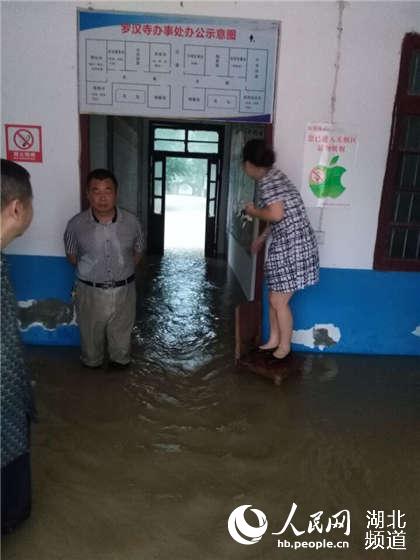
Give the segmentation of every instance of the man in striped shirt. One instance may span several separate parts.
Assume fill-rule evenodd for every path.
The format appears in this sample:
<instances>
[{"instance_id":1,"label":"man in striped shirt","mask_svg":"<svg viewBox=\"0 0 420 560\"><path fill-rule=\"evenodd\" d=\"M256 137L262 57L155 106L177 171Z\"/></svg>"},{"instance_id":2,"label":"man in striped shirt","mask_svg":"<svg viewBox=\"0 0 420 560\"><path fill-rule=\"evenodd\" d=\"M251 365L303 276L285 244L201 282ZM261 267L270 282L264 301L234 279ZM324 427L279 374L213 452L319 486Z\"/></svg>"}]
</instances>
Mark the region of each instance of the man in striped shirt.
<instances>
[{"instance_id":1,"label":"man in striped shirt","mask_svg":"<svg viewBox=\"0 0 420 560\"><path fill-rule=\"evenodd\" d=\"M75 305L81 337L81 360L84 365L91 368L101 367L105 357L105 343L107 343L110 367L126 368L130 363L130 344L131 334L135 319L136 302L135 277L135 267L139 263L144 247L144 240L141 225L133 214L116 206L118 182L110 171L103 169L96 169L90 173L87 179L87 196L90 205L89 209L76 215L68 222L64 237L65 249L68 260L76 267Z\"/></svg>"}]
</instances>

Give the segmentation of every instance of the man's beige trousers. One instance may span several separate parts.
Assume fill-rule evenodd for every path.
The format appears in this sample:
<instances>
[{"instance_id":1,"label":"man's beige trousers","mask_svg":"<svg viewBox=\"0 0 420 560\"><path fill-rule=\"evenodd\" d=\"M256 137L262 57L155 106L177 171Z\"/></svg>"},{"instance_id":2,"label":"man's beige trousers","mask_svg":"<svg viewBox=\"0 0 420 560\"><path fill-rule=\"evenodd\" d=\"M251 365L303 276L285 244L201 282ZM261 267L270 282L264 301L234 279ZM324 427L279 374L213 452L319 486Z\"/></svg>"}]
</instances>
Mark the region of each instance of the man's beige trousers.
<instances>
[{"instance_id":1,"label":"man's beige trousers","mask_svg":"<svg viewBox=\"0 0 420 560\"><path fill-rule=\"evenodd\" d=\"M136 306L136 295L135 282L120 287L107 289L93 287L77 281L75 299L77 318L80 330L81 338L82 360L87 366L94 367L102 364L105 356L105 343L107 343L108 356L111 361L126 365L130 360L130 347L131 333L135 322Z\"/></svg>"}]
</instances>

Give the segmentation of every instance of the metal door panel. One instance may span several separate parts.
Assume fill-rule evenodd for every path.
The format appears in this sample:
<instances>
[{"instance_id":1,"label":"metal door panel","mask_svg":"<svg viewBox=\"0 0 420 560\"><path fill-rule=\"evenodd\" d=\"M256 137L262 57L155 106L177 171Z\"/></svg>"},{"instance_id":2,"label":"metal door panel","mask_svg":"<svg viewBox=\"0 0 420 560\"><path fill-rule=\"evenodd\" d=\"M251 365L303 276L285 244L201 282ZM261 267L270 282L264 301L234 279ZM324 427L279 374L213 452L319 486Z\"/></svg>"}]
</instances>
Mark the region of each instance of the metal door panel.
<instances>
[{"instance_id":1,"label":"metal door panel","mask_svg":"<svg viewBox=\"0 0 420 560\"><path fill-rule=\"evenodd\" d=\"M151 158L151 165L149 187L149 206L148 241L148 251L150 254L163 255L164 249L164 226L165 204L166 165L165 157L156 156Z\"/></svg>"}]
</instances>

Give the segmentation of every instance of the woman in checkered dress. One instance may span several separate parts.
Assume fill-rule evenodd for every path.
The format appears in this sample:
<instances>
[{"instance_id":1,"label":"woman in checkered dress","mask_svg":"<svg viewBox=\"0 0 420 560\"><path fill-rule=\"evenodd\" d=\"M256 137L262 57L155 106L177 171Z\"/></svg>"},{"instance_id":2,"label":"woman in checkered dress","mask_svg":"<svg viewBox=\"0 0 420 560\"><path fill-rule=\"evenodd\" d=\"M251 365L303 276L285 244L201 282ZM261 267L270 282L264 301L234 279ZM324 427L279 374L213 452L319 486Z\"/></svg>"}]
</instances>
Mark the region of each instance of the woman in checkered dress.
<instances>
[{"instance_id":1,"label":"woman in checkered dress","mask_svg":"<svg viewBox=\"0 0 420 560\"><path fill-rule=\"evenodd\" d=\"M257 181L258 193L258 208L251 202L244 207L247 214L267 222L267 226L263 232L254 242L251 248L253 253L261 250L266 239L269 243L265 265L265 276L269 289L270 315L270 337L266 344L259 347L263 350L274 350L273 355L279 359L283 359L290 354L293 325L293 319L289 304L291 298L296 291L316 283L319 278L319 262L317 242L308 218L300 195L296 188L286 175L274 167L275 154L262 140L251 140L245 145L243 153L244 170L247 175Z\"/></svg>"}]
</instances>

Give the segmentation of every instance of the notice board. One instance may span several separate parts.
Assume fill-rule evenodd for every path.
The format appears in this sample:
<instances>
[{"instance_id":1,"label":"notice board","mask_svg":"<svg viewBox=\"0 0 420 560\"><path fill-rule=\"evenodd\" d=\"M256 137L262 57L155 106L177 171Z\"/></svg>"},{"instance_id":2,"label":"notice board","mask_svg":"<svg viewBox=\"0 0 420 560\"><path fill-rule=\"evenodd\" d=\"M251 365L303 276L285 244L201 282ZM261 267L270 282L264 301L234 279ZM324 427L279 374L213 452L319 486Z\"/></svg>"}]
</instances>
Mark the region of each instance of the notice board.
<instances>
[{"instance_id":1,"label":"notice board","mask_svg":"<svg viewBox=\"0 0 420 560\"><path fill-rule=\"evenodd\" d=\"M224 18L206 18L180 15L89 11L78 10L79 82L79 108L81 113L89 113L171 118L192 118L252 122L272 122L274 101L277 53L280 24L273 21Z\"/></svg>"}]
</instances>

